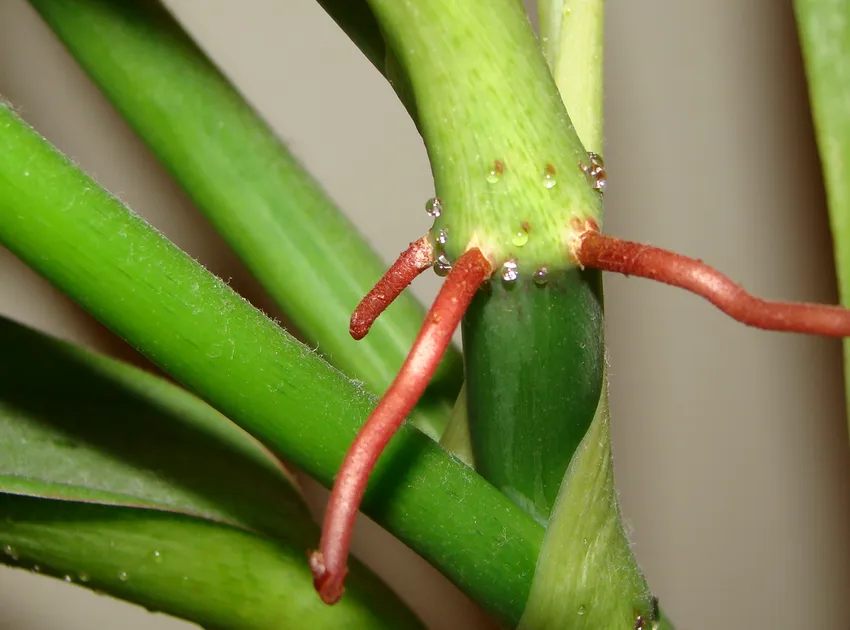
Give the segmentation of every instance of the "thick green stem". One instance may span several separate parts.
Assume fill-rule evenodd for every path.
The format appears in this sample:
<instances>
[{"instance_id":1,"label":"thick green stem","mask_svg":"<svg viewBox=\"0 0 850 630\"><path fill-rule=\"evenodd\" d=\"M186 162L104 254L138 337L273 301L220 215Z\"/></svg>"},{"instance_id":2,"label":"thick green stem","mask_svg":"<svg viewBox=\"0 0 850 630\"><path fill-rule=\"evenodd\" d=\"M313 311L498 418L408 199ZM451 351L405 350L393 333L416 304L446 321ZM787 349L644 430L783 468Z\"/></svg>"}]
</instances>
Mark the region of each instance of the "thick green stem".
<instances>
[{"instance_id":1,"label":"thick green stem","mask_svg":"<svg viewBox=\"0 0 850 630\"><path fill-rule=\"evenodd\" d=\"M333 369L191 259L94 182L20 120L7 105L0 106L0 242L153 361L284 458L330 486L356 431L374 405L374 398ZM422 434L407 425L393 440L378 465L362 506L366 512L439 569L503 622L514 626L523 612L544 530L485 481Z\"/></svg>"},{"instance_id":2,"label":"thick green stem","mask_svg":"<svg viewBox=\"0 0 850 630\"><path fill-rule=\"evenodd\" d=\"M554 270L538 280L523 278L509 285L497 277L476 298L462 323L468 392L471 397L469 412L470 432L476 470L543 524L547 523L568 465L593 418L600 397L604 359L602 304L598 271Z\"/></svg>"},{"instance_id":3,"label":"thick green stem","mask_svg":"<svg viewBox=\"0 0 850 630\"><path fill-rule=\"evenodd\" d=\"M440 244L451 261L472 245L479 247L498 270L506 260L516 260L518 272L531 276L539 265L570 266L566 258L571 219L599 219L599 198L587 183L582 167L587 156L573 128L521 4L513 0L471 0L461 3L444 0L369 0L389 44L410 81L415 95L420 125L432 165L437 193L442 201L442 213L434 224L435 236L443 229L447 242Z\"/></svg>"}]
</instances>

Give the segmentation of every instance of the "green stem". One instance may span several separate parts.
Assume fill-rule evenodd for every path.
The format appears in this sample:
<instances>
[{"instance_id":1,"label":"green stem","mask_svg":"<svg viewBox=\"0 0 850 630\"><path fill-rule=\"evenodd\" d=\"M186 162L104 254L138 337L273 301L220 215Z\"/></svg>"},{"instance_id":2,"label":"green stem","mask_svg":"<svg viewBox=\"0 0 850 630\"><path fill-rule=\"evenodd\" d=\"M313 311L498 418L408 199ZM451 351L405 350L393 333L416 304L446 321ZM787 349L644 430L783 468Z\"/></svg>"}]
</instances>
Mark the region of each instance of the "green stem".
<instances>
[{"instance_id":1,"label":"green stem","mask_svg":"<svg viewBox=\"0 0 850 630\"><path fill-rule=\"evenodd\" d=\"M410 293L402 295L378 321L367 338L357 342L348 335L348 319L355 306L381 275L386 265L256 113L203 54L158 2L141 1L107 2L100 0L31 0L33 4L102 91L156 155L304 335L331 362L378 394L390 385L417 333L425 314ZM451 348L422 406L411 417L435 439L442 433L463 375L459 353Z\"/></svg>"},{"instance_id":2,"label":"green stem","mask_svg":"<svg viewBox=\"0 0 850 630\"><path fill-rule=\"evenodd\" d=\"M19 119L8 106L0 106L0 242L119 335L274 451L329 487L356 432L376 401L281 329L107 193ZM407 425L394 439L378 464L363 505L364 511L437 567L502 622L514 626L523 612L544 530L485 481L422 434Z\"/></svg>"},{"instance_id":3,"label":"green stem","mask_svg":"<svg viewBox=\"0 0 850 630\"><path fill-rule=\"evenodd\" d=\"M460 3L449 0L369 0L390 48L394 51L413 88L420 126L430 157L437 193L442 201L442 215L435 221L434 234L444 229L448 239L443 248L451 261L473 244L482 250L498 270L509 258L517 261L519 273L531 276L538 265L571 266L566 259L572 220L599 219L600 201L587 182L582 166L587 157L565 110L521 3L514 0L472 0Z\"/></svg>"},{"instance_id":4,"label":"green stem","mask_svg":"<svg viewBox=\"0 0 850 630\"><path fill-rule=\"evenodd\" d=\"M542 46L559 91L580 139L588 152L603 154L603 118L604 12L604 0L538 0L538 8Z\"/></svg>"}]
</instances>

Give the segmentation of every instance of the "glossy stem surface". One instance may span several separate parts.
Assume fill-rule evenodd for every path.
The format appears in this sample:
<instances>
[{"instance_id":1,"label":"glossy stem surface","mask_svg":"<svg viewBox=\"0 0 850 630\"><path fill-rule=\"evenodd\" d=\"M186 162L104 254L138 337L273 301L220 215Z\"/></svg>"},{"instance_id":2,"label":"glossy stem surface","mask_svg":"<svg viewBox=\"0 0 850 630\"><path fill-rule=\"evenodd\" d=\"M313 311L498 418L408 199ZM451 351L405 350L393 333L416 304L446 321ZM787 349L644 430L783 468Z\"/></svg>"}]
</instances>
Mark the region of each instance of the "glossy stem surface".
<instances>
[{"instance_id":1,"label":"glossy stem surface","mask_svg":"<svg viewBox=\"0 0 850 630\"><path fill-rule=\"evenodd\" d=\"M452 336L474 295L491 272L491 266L478 249L471 249L458 259L426 317L425 323L397 377L359 432L347 454L334 484L323 526L320 550L312 553L310 557L316 588L324 601L329 604L336 603L342 595L351 536L356 516L371 473L384 449L424 391L451 340Z\"/></svg>"}]
</instances>

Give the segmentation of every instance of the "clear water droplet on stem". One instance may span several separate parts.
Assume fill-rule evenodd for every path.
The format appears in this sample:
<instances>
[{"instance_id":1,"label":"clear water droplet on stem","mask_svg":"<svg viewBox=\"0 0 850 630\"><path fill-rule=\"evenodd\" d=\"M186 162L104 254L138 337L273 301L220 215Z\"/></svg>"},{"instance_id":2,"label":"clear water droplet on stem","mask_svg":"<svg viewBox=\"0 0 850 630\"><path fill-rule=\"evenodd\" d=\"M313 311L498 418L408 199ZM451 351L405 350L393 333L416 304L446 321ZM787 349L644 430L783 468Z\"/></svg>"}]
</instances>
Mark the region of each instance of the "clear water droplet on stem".
<instances>
[{"instance_id":1,"label":"clear water droplet on stem","mask_svg":"<svg viewBox=\"0 0 850 630\"><path fill-rule=\"evenodd\" d=\"M516 233L512 239L512 244L517 247L522 247L528 243L529 237L528 232L524 229L520 229Z\"/></svg>"},{"instance_id":2,"label":"clear water droplet on stem","mask_svg":"<svg viewBox=\"0 0 850 630\"><path fill-rule=\"evenodd\" d=\"M544 168L542 178L542 182L545 188L550 189L554 187L557 183L556 176L556 171L555 167L548 163Z\"/></svg>"},{"instance_id":3,"label":"clear water droplet on stem","mask_svg":"<svg viewBox=\"0 0 850 630\"><path fill-rule=\"evenodd\" d=\"M451 263L445 255L446 254L440 254L436 259L434 263L433 268L436 274L441 277L445 277L451 271L452 267Z\"/></svg>"},{"instance_id":4,"label":"clear water droplet on stem","mask_svg":"<svg viewBox=\"0 0 850 630\"><path fill-rule=\"evenodd\" d=\"M441 228L438 233L437 242L441 245L445 245L448 240L448 228Z\"/></svg>"},{"instance_id":5,"label":"clear water droplet on stem","mask_svg":"<svg viewBox=\"0 0 850 630\"><path fill-rule=\"evenodd\" d=\"M509 260L504 262L502 269L502 277L503 281L507 283L511 283L517 280L518 276L518 266L516 260Z\"/></svg>"},{"instance_id":6,"label":"clear water droplet on stem","mask_svg":"<svg viewBox=\"0 0 850 630\"><path fill-rule=\"evenodd\" d=\"M156 550L154 550L151 554L151 556L155 563L160 564L162 561L162 557L160 551Z\"/></svg>"},{"instance_id":7,"label":"clear water droplet on stem","mask_svg":"<svg viewBox=\"0 0 850 630\"><path fill-rule=\"evenodd\" d=\"M586 608L583 604L578 607L578 611L577 612L579 616L584 616L586 613Z\"/></svg>"},{"instance_id":8,"label":"clear water droplet on stem","mask_svg":"<svg viewBox=\"0 0 850 630\"><path fill-rule=\"evenodd\" d=\"M19 555L16 549L10 545L5 545L3 548L3 553L14 561L19 561Z\"/></svg>"},{"instance_id":9,"label":"clear water droplet on stem","mask_svg":"<svg viewBox=\"0 0 850 630\"><path fill-rule=\"evenodd\" d=\"M81 572L78 572L78 578L80 582L85 583L86 583L90 581L90 575L83 571L79 571Z\"/></svg>"},{"instance_id":10,"label":"clear water droplet on stem","mask_svg":"<svg viewBox=\"0 0 850 630\"><path fill-rule=\"evenodd\" d=\"M118 577L120 581L125 582L129 579L129 577L127 573L123 571L119 572Z\"/></svg>"},{"instance_id":11,"label":"clear water droplet on stem","mask_svg":"<svg viewBox=\"0 0 850 630\"><path fill-rule=\"evenodd\" d=\"M504 172L504 164L500 161L496 159L490 169L486 178L487 182L491 184L495 184L500 181Z\"/></svg>"},{"instance_id":12,"label":"clear water droplet on stem","mask_svg":"<svg viewBox=\"0 0 850 630\"><path fill-rule=\"evenodd\" d=\"M73 582L73 578L69 575L65 575L63 578L63 580L67 583L71 583Z\"/></svg>"},{"instance_id":13,"label":"clear water droplet on stem","mask_svg":"<svg viewBox=\"0 0 850 630\"><path fill-rule=\"evenodd\" d=\"M538 269L535 273L533 277L533 282L538 286L545 286L548 282L548 267L544 266Z\"/></svg>"},{"instance_id":14,"label":"clear water droplet on stem","mask_svg":"<svg viewBox=\"0 0 850 630\"><path fill-rule=\"evenodd\" d=\"M588 182L593 189L597 190L602 194L607 184L607 177L602 157L598 153L589 152L587 162L581 164L581 167L587 178Z\"/></svg>"},{"instance_id":15,"label":"clear water droplet on stem","mask_svg":"<svg viewBox=\"0 0 850 630\"><path fill-rule=\"evenodd\" d=\"M437 196L428 200L425 205L425 209L427 214L431 217L435 218L440 216L442 212L442 205L441 201Z\"/></svg>"}]
</instances>

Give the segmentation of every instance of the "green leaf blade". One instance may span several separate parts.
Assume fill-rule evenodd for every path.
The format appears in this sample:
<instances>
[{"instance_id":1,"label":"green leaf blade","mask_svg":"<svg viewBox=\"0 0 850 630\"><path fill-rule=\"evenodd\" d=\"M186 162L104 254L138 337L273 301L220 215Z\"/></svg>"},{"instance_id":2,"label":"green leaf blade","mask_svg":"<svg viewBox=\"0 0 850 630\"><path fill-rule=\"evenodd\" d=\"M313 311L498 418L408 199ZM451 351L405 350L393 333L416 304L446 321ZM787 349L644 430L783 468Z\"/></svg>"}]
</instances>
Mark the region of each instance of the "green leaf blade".
<instances>
[{"instance_id":1,"label":"green leaf blade","mask_svg":"<svg viewBox=\"0 0 850 630\"><path fill-rule=\"evenodd\" d=\"M843 0L795 0L794 5L807 79L814 125L824 178L841 304L850 308L850 115L847 105L850 100L850 16L847 2ZM844 340L846 397L850 400L850 340Z\"/></svg>"},{"instance_id":2,"label":"green leaf blade","mask_svg":"<svg viewBox=\"0 0 850 630\"><path fill-rule=\"evenodd\" d=\"M314 593L303 555L297 547L218 523L161 511L30 498L0 493L0 540L5 551L0 557L4 563L42 572L135 602L145 607L195 621L205 627L226 630L272 630L280 628L417 628L422 626L403 606L390 606L385 588L373 578L364 582L362 568L354 568L348 598L335 607L327 607Z\"/></svg>"}]
</instances>

